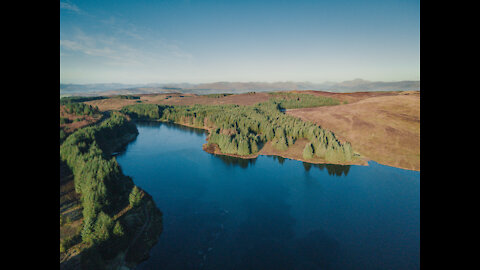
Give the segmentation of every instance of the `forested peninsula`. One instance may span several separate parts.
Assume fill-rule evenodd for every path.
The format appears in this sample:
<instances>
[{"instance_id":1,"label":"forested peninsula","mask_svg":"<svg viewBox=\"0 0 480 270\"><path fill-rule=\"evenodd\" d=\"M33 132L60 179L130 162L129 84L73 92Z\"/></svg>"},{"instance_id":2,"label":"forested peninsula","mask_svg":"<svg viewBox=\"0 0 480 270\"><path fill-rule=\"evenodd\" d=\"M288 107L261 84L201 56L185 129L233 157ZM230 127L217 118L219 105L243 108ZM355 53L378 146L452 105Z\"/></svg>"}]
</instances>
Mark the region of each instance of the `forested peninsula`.
<instances>
[{"instance_id":1,"label":"forested peninsula","mask_svg":"<svg viewBox=\"0 0 480 270\"><path fill-rule=\"evenodd\" d=\"M338 100L324 97L317 97L303 94L275 93L269 101L250 106L231 105L178 105L136 104L125 106L120 111L136 120L149 121L160 121L173 123L210 130L208 141L204 149L219 149L215 153L249 158L257 156L262 148L267 144L279 153L286 151L300 139L303 143L302 160L317 163L349 164L359 157L354 152L349 142L340 143L333 132L324 129L317 125L283 113L284 109L338 105Z\"/></svg>"},{"instance_id":2,"label":"forested peninsula","mask_svg":"<svg viewBox=\"0 0 480 270\"><path fill-rule=\"evenodd\" d=\"M116 269L121 266L133 267L148 256L148 252L158 238L162 230L162 214L155 205L150 195L134 185L131 178L123 174L121 169L112 153L128 143L136 137L138 133L135 125L124 114L114 112L109 115L99 124L82 128L61 139L60 154L61 180L62 182L62 167L73 175L75 192L80 195L81 223L72 234L60 238L60 265L62 269ZM73 223L66 214L60 214L60 227ZM76 112L88 114L92 108ZM60 203L62 211L62 195ZM73 108L79 106L68 105Z\"/></svg>"}]
</instances>

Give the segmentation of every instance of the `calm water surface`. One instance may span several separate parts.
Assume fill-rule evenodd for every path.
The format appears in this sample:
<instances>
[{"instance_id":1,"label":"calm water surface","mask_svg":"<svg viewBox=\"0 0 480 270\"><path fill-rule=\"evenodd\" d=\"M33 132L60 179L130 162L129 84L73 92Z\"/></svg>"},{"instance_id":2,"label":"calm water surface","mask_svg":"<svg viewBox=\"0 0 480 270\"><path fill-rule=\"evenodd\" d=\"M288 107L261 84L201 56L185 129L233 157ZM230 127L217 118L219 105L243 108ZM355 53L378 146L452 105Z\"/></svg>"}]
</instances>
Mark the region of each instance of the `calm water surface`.
<instances>
[{"instance_id":1,"label":"calm water surface","mask_svg":"<svg viewBox=\"0 0 480 270\"><path fill-rule=\"evenodd\" d=\"M134 183L152 195L158 207L164 214L164 231L150 253L150 258L139 265L138 269L356 269L419 269L420 235L420 173L381 165L373 162L366 166L316 165L299 161L262 155L253 161L209 154L201 150L207 136L204 131L171 124L147 123L137 123L139 135L117 159L125 174L133 177Z\"/></svg>"}]
</instances>

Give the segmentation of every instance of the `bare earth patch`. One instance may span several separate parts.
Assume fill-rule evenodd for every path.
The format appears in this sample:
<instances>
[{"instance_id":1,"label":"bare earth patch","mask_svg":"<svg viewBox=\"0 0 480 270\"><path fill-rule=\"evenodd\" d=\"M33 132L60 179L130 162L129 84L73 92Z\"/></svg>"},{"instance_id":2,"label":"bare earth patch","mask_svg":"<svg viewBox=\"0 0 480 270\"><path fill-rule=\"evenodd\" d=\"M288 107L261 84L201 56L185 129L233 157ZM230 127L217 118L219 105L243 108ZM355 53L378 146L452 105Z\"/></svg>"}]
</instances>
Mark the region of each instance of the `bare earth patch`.
<instances>
[{"instance_id":1,"label":"bare earth patch","mask_svg":"<svg viewBox=\"0 0 480 270\"><path fill-rule=\"evenodd\" d=\"M419 91L410 91L406 92L364 93L342 94L353 97L357 100L348 104L335 106L287 110L287 114L298 117L304 120L313 122L334 132L341 141L350 141L355 151L370 159L382 164L416 171L420 171L420 98Z\"/></svg>"}]
</instances>

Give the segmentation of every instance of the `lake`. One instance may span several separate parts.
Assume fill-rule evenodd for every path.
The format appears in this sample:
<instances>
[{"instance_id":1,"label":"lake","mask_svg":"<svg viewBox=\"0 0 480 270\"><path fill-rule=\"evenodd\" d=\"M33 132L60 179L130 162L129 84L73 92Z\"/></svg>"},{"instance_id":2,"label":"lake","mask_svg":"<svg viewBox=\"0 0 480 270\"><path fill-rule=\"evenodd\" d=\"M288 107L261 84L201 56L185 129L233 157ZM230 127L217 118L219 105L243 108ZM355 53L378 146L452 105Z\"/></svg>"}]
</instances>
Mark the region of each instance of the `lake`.
<instances>
[{"instance_id":1,"label":"lake","mask_svg":"<svg viewBox=\"0 0 480 270\"><path fill-rule=\"evenodd\" d=\"M132 177L135 184L150 194L158 207L163 213L164 229L157 243L150 252L150 258L139 265L137 269L355 269L419 269L420 257L420 173L386 166L371 162L366 166L318 165L271 156L261 156L252 160L248 160L206 153L201 149L207 138L206 131L165 123L136 123L140 135L116 157L124 173Z\"/></svg>"}]
</instances>

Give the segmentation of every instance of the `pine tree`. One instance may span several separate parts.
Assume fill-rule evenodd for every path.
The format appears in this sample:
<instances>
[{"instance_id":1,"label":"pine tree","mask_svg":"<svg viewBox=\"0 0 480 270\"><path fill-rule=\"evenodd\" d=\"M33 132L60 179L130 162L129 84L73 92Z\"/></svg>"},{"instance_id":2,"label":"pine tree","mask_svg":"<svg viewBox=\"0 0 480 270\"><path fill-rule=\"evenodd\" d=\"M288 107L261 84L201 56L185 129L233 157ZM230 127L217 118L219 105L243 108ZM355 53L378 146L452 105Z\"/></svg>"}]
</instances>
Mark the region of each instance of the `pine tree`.
<instances>
[{"instance_id":1,"label":"pine tree","mask_svg":"<svg viewBox=\"0 0 480 270\"><path fill-rule=\"evenodd\" d=\"M250 150L249 148L248 141L241 139L239 142L238 150L238 154L241 155L246 155L250 154Z\"/></svg>"},{"instance_id":2,"label":"pine tree","mask_svg":"<svg viewBox=\"0 0 480 270\"><path fill-rule=\"evenodd\" d=\"M108 215L101 211L98 215L97 220L95 224L95 236L94 238L97 243L105 241L110 238L110 230L113 224L111 223L113 223L112 219Z\"/></svg>"},{"instance_id":3,"label":"pine tree","mask_svg":"<svg viewBox=\"0 0 480 270\"><path fill-rule=\"evenodd\" d=\"M348 142L347 142L343 144L344 160L347 161L351 161L353 156L353 151L350 143Z\"/></svg>"},{"instance_id":4,"label":"pine tree","mask_svg":"<svg viewBox=\"0 0 480 270\"><path fill-rule=\"evenodd\" d=\"M134 207L138 206L141 200L141 194L140 189L136 186L134 186L129 196L129 200L130 206Z\"/></svg>"},{"instance_id":5,"label":"pine tree","mask_svg":"<svg viewBox=\"0 0 480 270\"><path fill-rule=\"evenodd\" d=\"M113 229L113 234L120 237L124 235L123 227L122 226L118 220L117 220Z\"/></svg>"},{"instance_id":6,"label":"pine tree","mask_svg":"<svg viewBox=\"0 0 480 270\"><path fill-rule=\"evenodd\" d=\"M303 156L305 159L309 159L313 158L313 153L314 155L312 143L308 142L310 143L307 143L303 151Z\"/></svg>"},{"instance_id":7,"label":"pine tree","mask_svg":"<svg viewBox=\"0 0 480 270\"><path fill-rule=\"evenodd\" d=\"M258 145L255 139L254 139L250 141L251 151L251 153L257 153L259 151L258 146Z\"/></svg>"}]
</instances>

